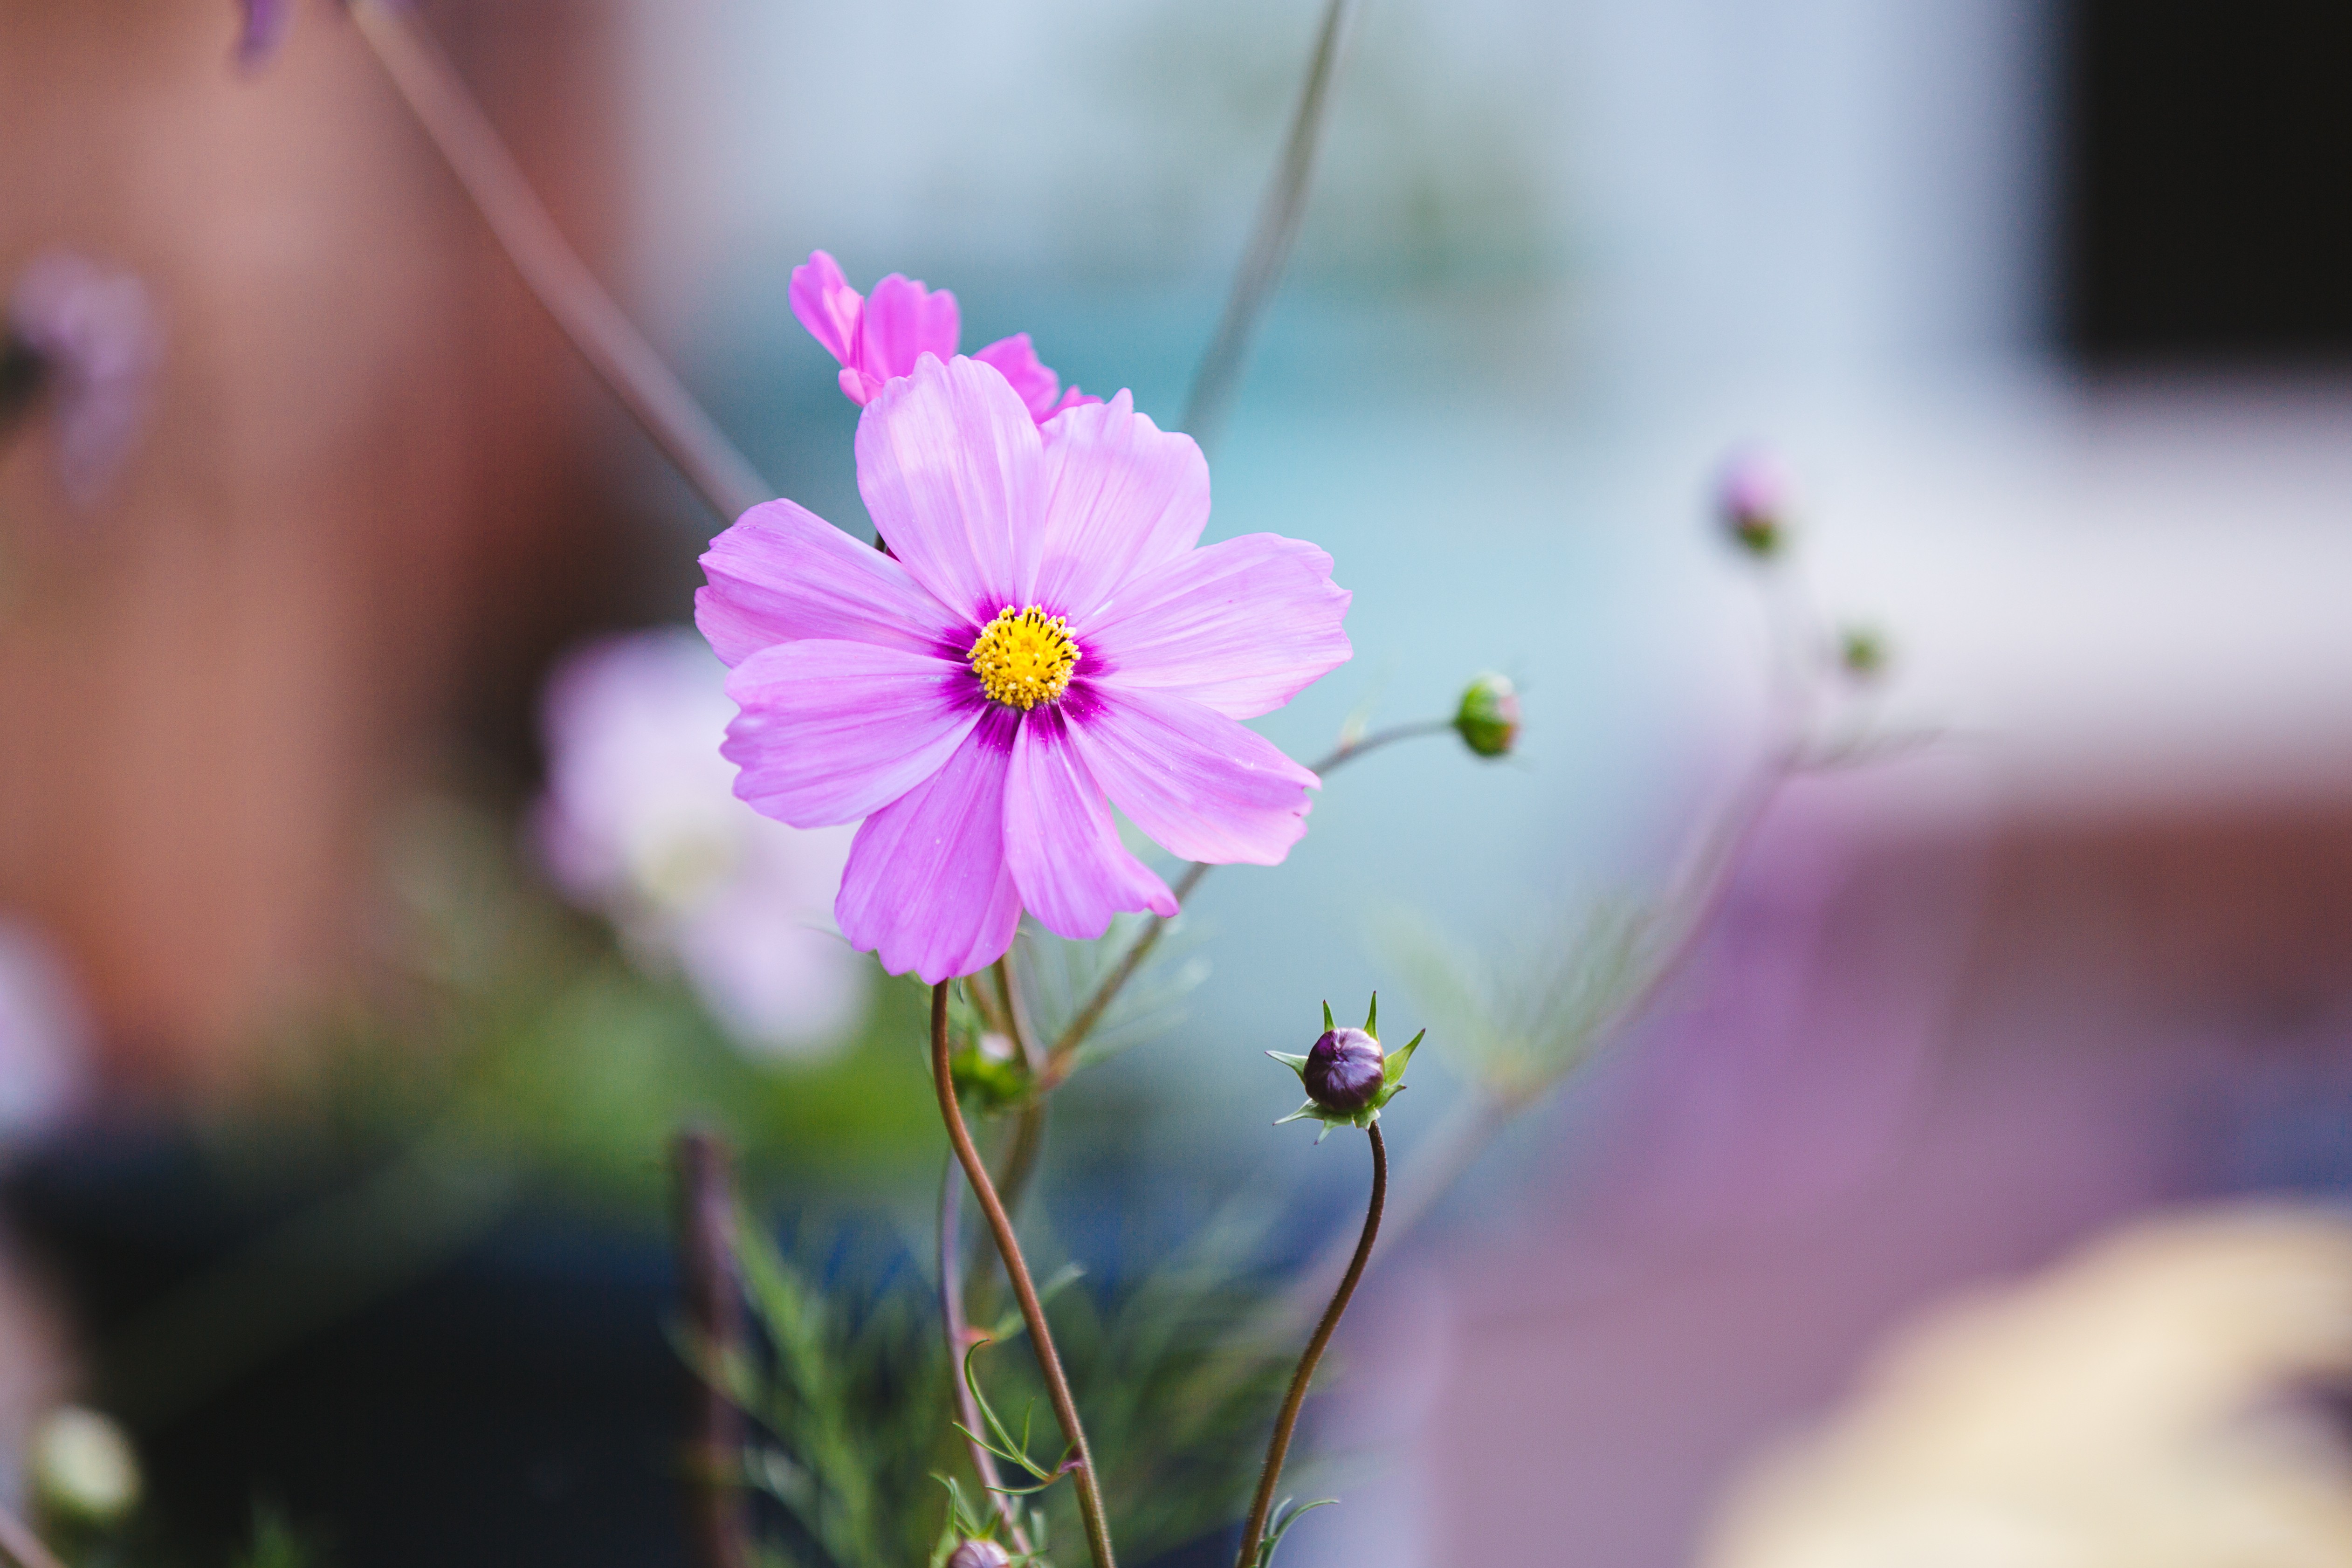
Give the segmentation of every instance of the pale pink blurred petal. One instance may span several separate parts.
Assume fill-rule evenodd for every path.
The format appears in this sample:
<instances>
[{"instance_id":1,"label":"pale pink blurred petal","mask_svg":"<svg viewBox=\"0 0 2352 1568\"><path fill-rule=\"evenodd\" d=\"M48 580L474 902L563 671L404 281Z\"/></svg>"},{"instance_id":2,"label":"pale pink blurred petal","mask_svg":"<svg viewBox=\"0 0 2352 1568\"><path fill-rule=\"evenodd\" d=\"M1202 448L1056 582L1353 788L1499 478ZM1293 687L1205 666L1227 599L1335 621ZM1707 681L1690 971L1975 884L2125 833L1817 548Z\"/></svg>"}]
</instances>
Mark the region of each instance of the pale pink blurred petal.
<instances>
[{"instance_id":1,"label":"pale pink blurred petal","mask_svg":"<svg viewBox=\"0 0 2352 1568\"><path fill-rule=\"evenodd\" d=\"M1022 597L1079 621L1116 596L1124 603L1130 579L1182 558L1196 543L1211 512L1207 465L1195 442L1182 434L1162 432L1146 416L1134 413L1129 394L1122 392L1110 402L1080 407L1043 428L1045 514L1037 547L1038 565Z\"/></svg>"},{"instance_id":2,"label":"pale pink blurred petal","mask_svg":"<svg viewBox=\"0 0 2352 1568\"><path fill-rule=\"evenodd\" d=\"M1124 584L1107 616L1087 627L1087 677L1121 691L1149 689L1175 691L1233 719L1249 719L1271 710L1352 655L1342 622L1352 595L1330 581L1331 558L1312 544L1271 534L1253 534L1202 548ZM1086 417L1083 413L1063 420L1055 429Z\"/></svg>"},{"instance_id":3,"label":"pale pink blurred petal","mask_svg":"<svg viewBox=\"0 0 2352 1568\"><path fill-rule=\"evenodd\" d=\"M722 755L742 770L735 792L763 814L801 828L854 821L891 802L939 771L985 709L966 666L958 662L874 645L812 639L763 648L735 667L725 688L741 710L729 728Z\"/></svg>"},{"instance_id":4,"label":"pale pink blurred petal","mask_svg":"<svg viewBox=\"0 0 2352 1568\"><path fill-rule=\"evenodd\" d=\"M1146 910L1166 917L1177 913L1177 902L1163 882L1121 845L1102 790L1072 747L1066 723L1057 707L1045 706L1029 711L1013 742L1005 799L1006 857L1023 903L1049 931L1074 941L1100 938L1118 912Z\"/></svg>"},{"instance_id":5,"label":"pale pink blurred petal","mask_svg":"<svg viewBox=\"0 0 2352 1568\"><path fill-rule=\"evenodd\" d=\"M857 365L870 379L885 383L911 374L921 355L928 353L944 361L955 358L960 342L960 313L954 295L947 290L929 291L921 283L894 273L878 281L866 303L858 340Z\"/></svg>"},{"instance_id":6,"label":"pale pink blurred petal","mask_svg":"<svg viewBox=\"0 0 2352 1568\"><path fill-rule=\"evenodd\" d=\"M860 489L876 526L909 573L942 604L982 626L1013 602L1022 576L1015 561L1016 537L1034 549L1041 496L1042 445L1037 428L1001 375L963 357L945 362L926 354L909 378L894 381L867 406L857 429L856 450Z\"/></svg>"},{"instance_id":7,"label":"pale pink blurred petal","mask_svg":"<svg viewBox=\"0 0 2352 1568\"><path fill-rule=\"evenodd\" d=\"M1110 690L1078 682L1062 706L1078 753L1111 799L1153 841L1182 858L1210 863L1277 864L1304 833L1317 776L1253 731L1196 702L1172 693Z\"/></svg>"},{"instance_id":8,"label":"pale pink blurred petal","mask_svg":"<svg viewBox=\"0 0 2352 1568\"><path fill-rule=\"evenodd\" d=\"M570 899L613 920L633 958L649 969L678 969L728 1034L747 1048L804 1055L839 1046L862 1005L871 967L832 930L831 911L855 829L845 826L803 831L761 816L732 794L736 773L719 750L735 706L725 694L726 668L691 631L678 627L607 638L567 657L549 681L542 707L548 785L532 816L532 839L552 879Z\"/></svg>"},{"instance_id":9,"label":"pale pink blurred petal","mask_svg":"<svg viewBox=\"0 0 2352 1568\"><path fill-rule=\"evenodd\" d=\"M722 659L735 665L761 647L798 638L830 638L959 657L971 642L972 632L926 592L898 562L849 537L797 504L781 499L753 508L716 539L701 561L709 584L696 595L696 623Z\"/></svg>"},{"instance_id":10,"label":"pale pink blurred petal","mask_svg":"<svg viewBox=\"0 0 2352 1568\"><path fill-rule=\"evenodd\" d=\"M10 296L7 324L16 338L39 355L52 405L58 474L69 500L85 510L96 507L128 458L146 420L162 348L161 325L147 289L136 276L105 267L72 252L52 251L37 258L20 276Z\"/></svg>"},{"instance_id":11,"label":"pale pink blurred petal","mask_svg":"<svg viewBox=\"0 0 2352 1568\"><path fill-rule=\"evenodd\" d=\"M807 261L793 269L787 296L794 317L842 366L852 366L856 361L864 301L858 291L849 286L835 259L824 250L814 250Z\"/></svg>"},{"instance_id":12,"label":"pale pink blurred petal","mask_svg":"<svg viewBox=\"0 0 2352 1568\"><path fill-rule=\"evenodd\" d=\"M928 984L979 971L1007 952L1018 924L1022 902L1004 856L1003 807L1010 752L1021 716L1013 710L992 704L939 774L867 818L853 847L835 912L843 931L855 946L877 952L887 972L914 972Z\"/></svg>"}]
</instances>

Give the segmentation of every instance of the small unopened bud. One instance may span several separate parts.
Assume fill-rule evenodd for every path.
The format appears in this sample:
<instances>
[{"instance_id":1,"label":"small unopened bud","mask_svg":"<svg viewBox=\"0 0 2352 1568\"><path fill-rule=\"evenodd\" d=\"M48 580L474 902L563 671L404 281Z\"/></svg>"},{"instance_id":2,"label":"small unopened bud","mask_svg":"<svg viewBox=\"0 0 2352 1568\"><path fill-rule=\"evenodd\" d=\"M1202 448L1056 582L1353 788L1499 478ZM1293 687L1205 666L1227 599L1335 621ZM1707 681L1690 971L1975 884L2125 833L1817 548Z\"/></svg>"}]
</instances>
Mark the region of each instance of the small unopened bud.
<instances>
[{"instance_id":1,"label":"small unopened bud","mask_svg":"<svg viewBox=\"0 0 2352 1568\"><path fill-rule=\"evenodd\" d=\"M1340 1112L1357 1112L1370 1104L1383 1085L1384 1053L1377 1038L1361 1028L1339 1027L1327 1031L1310 1049L1301 1076L1311 1100L1324 1109Z\"/></svg>"},{"instance_id":2,"label":"small unopened bud","mask_svg":"<svg viewBox=\"0 0 2352 1568\"><path fill-rule=\"evenodd\" d=\"M1718 517L1729 539L1755 558L1769 559L1778 554L1785 543L1788 525L1788 483L1782 468L1767 455L1749 452L1735 458L1724 469L1717 496Z\"/></svg>"},{"instance_id":3,"label":"small unopened bud","mask_svg":"<svg viewBox=\"0 0 2352 1568\"><path fill-rule=\"evenodd\" d=\"M1889 655L1885 640L1875 629L1864 626L1850 626L1841 630L1839 645L1839 663L1847 674L1858 679L1868 679L1884 672Z\"/></svg>"},{"instance_id":4,"label":"small unopened bud","mask_svg":"<svg viewBox=\"0 0 2352 1568\"><path fill-rule=\"evenodd\" d=\"M1004 1547L993 1541L975 1538L966 1538L961 1542L948 1558L945 1568L1007 1568L1011 1561L1010 1555Z\"/></svg>"},{"instance_id":5,"label":"small unopened bud","mask_svg":"<svg viewBox=\"0 0 2352 1568\"><path fill-rule=\"evenodd\" d=\"M1514 685L1505 675L1489 673L1477 677L1464 693L1453 725L1472 752L1482 758L1496 758L1509 754L1520 731L1521 709Z\"/></svg>"},{"instance_id":6,"label":"small unopened bud","mask_svg":"<svg viewBox=\"0 0 2352 1568\"><path fill-rule=\"evenodd\" d=\"M37 1497L46 1511L80 1525L104 1527L117 1522L137 1504L142 1489L139 1464L129 1440L112 1419L89 1409L68 1405L50 1411L37 1426L29 1447L31 1479Z\"/></svg>"}]
</instances>

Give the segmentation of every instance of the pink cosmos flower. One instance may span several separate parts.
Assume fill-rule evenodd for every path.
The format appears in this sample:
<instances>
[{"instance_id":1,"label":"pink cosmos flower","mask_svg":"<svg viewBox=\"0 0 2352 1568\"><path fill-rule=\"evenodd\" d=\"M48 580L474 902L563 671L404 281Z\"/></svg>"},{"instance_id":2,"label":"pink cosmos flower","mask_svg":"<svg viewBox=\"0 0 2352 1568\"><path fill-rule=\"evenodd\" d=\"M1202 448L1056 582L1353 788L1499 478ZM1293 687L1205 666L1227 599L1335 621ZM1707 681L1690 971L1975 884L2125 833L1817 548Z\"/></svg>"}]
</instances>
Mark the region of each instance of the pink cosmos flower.
<instances>
[{"instance_id":1,"label":"pink cosmos flower","mask_svg":"<svg viewBox=\"0 0 2352 1568\"><path fill-rule=\"evenodd\" d=\"M893 273L877 284L869 299L851 288L832 255L819 249L791 274L789 298L795 317L842 365L838 384L854 404L866 405L888 381L910 374L921 354L929 353L946 362L957 355L961 330L959 307L951 291L928 290L921 282ZM971 356L997 369L1018 394L1034 421L1041 424L1070 407L1102 402L1072 385L1064 393L1057 374L1040 362L1025 331L992 342Z\"/></svg>"},{"instance_id":2,"label":"pink cosmos flower","mask_svg":"<svg viewBox=\"0 0 2352 1568\"><path fill-rule=\"evenodd\" d=\"M1351 654L1341 623L1351 595L1330 582L1330 557L1311 544L1263 533L1197 548L1211 507L1206 464L1194 442L1135 413L1127 392L1037 426L1015 389L991 365L925 354L868 403L856 438L861 495L897 557L872 551L788 500L751 508L706 553L697 622L732 671L727 689L740 706L722 752L741 769L734 788L761 812L803 828L861 818L835 911L851 943L931 984L987 966L1008 949L1024 907L1053 932L1080 941L1100 937L1118 910L1176 911L1166 885L1120 844L1110 804L1171 854L1200 861L1276 864L1302 834L1317 778L1240 721L1270 711Z\"/></svg>"}]
</instances>

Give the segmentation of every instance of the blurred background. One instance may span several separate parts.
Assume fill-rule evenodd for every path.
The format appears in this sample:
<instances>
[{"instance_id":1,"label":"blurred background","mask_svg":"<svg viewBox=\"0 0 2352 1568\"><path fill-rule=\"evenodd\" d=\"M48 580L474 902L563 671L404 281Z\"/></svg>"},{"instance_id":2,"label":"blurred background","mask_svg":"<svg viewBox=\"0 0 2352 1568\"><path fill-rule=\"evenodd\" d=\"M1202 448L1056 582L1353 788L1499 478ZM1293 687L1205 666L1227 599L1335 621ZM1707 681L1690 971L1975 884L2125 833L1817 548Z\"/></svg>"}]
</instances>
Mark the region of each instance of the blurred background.
<instances>
[{"instance_id":1,"label":"blurred background","mask_svg":"<svg viewBox=\"0 0 2352 1568\"><path fill-rule=\"evenodd\" d=\"M2102 1534L2140 1492L2102 1477L2107 1512L2025 1502L1924 1437L1979 1420L1990 1449L2063 1422L2054 1377L1964 1419L1906 1384L2052 1362L2127 1320L2165 1346L2071 1396L2125 1422L2125 1391L2205 1377L2199 1422L2281 1422L2212 1507L2252 1534L2166 1532L2179 1563L2340 1563L2352 1549L2352 1265L2334 1208L2352 1181L2352 19L2316 0L1660 0L1645 5L1374 0L1353 29L1299 243L1214 458L1214 537L1273 529L1332 551L1358 656L1261 727L1307 758L1368 706L1377 724L1446 712L1474 670L1506 670L1526 692L1524 744L1495 765L1439 742L1368 757L1331 781L1289 862L1209 879L1131 1049L1075 1087L1048 1154L1041 1222L1108 1282L1139 1274L1243 1189L1280 1194L1266 1253L1278 1271L1353 1223L1355 1151L1267 1133L1287 1081L1263 1060L1372 987L1432 1042L1389 1126L1401 1166L1473 1079L1406 948L1431 928L1474 954L1538 949L1580 907L1657 884L1769 742L1767 609L1711 510L1727 454L1776 453L1811 602L1892 650L1864 717L1935 743L1790 784L1759 826L1691 963L1627 1037L1516 1123L1373 1274L1318 1429L1332 1493L1285 1548L1297 1563L1874 1562L2155 1563ZM15 1449L60 1399L99 1403L138 1439L160 1540L210 1563L275 1509L341 1560L681 1562L666 1431L686 1397L667 1343L663 1138L688 1115L725 1126L784 1236L912 1234L939 1172L912 989L810 947L839 846L751 842L667 756L725 722L691 643L614 637L686 623L713 519L627 424L525 292L335 5L300 5L275 58L240 69L228 1L16 0L0 22L0 278L26 335L60 254L106 283L121 393L79 437L66 388L0 407L0 1114L14 1168L0 1437ZM422 8L566 232L779 490L866 536L835 367L788 312L789 269L822 247L861 285L897 270L957 292L971 345L1023 330L1066 378L1177 426L1297 97L1318 5L425 0ZM1919 1444L1905 1479L1841 1461ZM2299 1301L2292 1352L2247 1326ZM672 858L725 841L725 885Z\"/></svg>"}]
</instances>

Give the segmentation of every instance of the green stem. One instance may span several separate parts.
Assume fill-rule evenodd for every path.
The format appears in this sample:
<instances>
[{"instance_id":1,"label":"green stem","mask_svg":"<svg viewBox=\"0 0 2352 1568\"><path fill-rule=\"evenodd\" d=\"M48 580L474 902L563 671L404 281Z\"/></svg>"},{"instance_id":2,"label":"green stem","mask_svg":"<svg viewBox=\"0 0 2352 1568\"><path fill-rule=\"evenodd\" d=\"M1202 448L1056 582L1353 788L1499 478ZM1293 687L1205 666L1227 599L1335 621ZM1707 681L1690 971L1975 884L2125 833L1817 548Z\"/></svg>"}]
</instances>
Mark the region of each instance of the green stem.
<instances>
[{"instance_id":1,"label":"green stem","mask_svg":"<svg viewBox=\"0 0 2352 1568\"><path fill-rule=\"evenodd\" d=\"M1242 1541L1236 1568L1255 1568L1290 1442L1311 1378L1366 1268L1381 1225L1387 1189L1388 1164L1382 1135L1376 1121L1368 1129L1373 1157L1373 1184L1364 1226L1349 1267L1317 1327L1299 1363L1276 1420Z\"/></svg>"},{"instance_id":2,"label":"green stem","mask_svg":"<svg viewBox=\"0 0 2352 1568\"><path fill-rule=\"evenodd\" d=\"M947 982L934 986L931 1015L932 1071L942 1118L951 1143L985 1215L1015 1293L1049 1396L1074 1461L1072 1478L1095 1568L1117 1568L1104 1504L1085 1433L1039 1299L1012 1223L966 1125L955 1092L950 1059Z\"/></svg>"}]
</instances>

